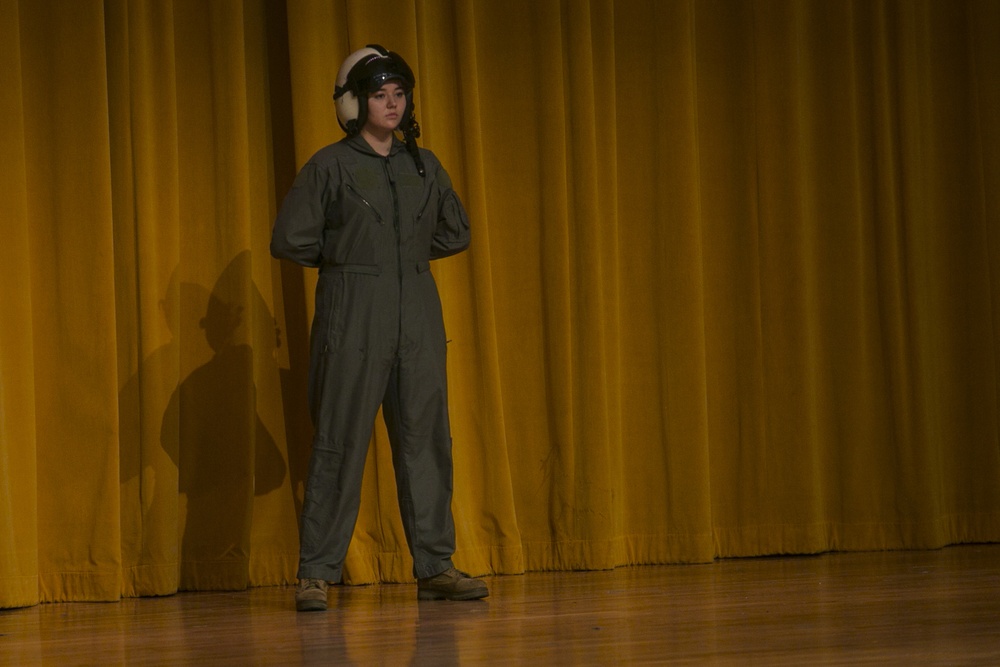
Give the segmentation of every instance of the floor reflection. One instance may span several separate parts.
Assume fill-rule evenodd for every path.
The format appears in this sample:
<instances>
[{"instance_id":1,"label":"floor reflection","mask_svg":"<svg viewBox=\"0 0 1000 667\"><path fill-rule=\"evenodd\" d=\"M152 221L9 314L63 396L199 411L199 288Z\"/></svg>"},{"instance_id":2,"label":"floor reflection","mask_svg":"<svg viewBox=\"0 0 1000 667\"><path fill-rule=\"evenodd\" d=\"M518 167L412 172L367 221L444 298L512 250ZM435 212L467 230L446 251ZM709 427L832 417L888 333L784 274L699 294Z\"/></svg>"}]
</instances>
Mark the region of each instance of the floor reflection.
<instances>
[{"instance_id":1,"label":"floor reflection","mask_svg":"<svg viewBox=\"0 0 1000 667\"><path fill-rule=\"evenodd\" d=\"M706 565L638 567L605 572L553 572L487 578L491 596L476 602L417 602L415 584L332 587L328 613L295 613L291 586L227 593L194 593L128 600L113 604L51 604L0 613L0 664L297 664L380 665L553 664L856 664L1000 664L1000 648L994 639L1000 604L994 592L1000 583L1000 545L980 545L919 552L867 553L729 560Z\"/></svg>"}]
</instances>

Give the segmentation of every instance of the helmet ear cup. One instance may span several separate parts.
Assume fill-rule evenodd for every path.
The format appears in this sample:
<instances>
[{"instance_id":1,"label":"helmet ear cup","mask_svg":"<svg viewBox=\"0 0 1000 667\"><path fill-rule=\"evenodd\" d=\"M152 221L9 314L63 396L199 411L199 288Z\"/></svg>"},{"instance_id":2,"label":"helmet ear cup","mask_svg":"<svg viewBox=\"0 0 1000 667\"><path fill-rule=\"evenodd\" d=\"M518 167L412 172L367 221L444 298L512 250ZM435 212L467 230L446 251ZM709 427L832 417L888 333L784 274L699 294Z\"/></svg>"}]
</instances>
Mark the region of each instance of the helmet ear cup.
<instances>
[{"instance_id":1,"label":"helmet ear cup","mask_svg":"<svg viewBox=\"0 0 1000 667\"><path fill-rule=\"evenodd\" d=\"M338 121L341 127L347 134L352 135L357 133L363 125L364 120L359 118L361 106L357 97L353 92L348 92L335 101L337 113Z\"/></svg>"},{"instance_id":2,"label":"helmet ear cup","mask_svg":"<svg viewBox=\"0 0 1000 667\"><path fill-rule=\"evenodd\" d=\"M370 46L354 52L345 59L338 71L334 99L339 126L350 135L356 134L364 125L367 113L367 104L362 104L355 87L358 82L348 80L352 69L361 61L373 57L383 57L383 52Z\"/></svg>"}]
</instances>

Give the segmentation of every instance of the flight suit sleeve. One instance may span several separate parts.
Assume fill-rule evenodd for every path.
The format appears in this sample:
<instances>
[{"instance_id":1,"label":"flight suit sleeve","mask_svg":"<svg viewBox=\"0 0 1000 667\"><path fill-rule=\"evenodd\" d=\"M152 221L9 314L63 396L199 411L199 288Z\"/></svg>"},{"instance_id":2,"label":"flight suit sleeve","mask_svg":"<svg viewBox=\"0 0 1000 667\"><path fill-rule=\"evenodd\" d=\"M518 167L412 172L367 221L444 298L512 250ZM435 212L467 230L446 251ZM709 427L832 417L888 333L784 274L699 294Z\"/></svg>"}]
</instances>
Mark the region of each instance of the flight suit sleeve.
<instances>
[{"instance_id":1,"label":"flight suit sleeve","mask_svg":"<svg viewBox=\"0 0 1000 667\"><path fill-rule=\"evenodd\" d=\"M275 258L283 258L308 267L316 267L322 265L323 237L326 220L326 213L331 195L327 182L327 170L311 162L305 165L297 176L279 211L272 233L270 252Z\"/></svg>"},{"instance_id":2,"label":"flight suit sleeve","mask_svg":"<svg viewBox=\"0 0 1000 667\"><path fill-rule=\"evenodd\" d=\"M438 217L430 254L431 259L437 259L456 254L468 248L471 241L471 230L466 212L457 194L452 188L451 180L443 168L439 168L436 175L437 185L440 189L440 193Z\"/></svg>"}]
</instances>

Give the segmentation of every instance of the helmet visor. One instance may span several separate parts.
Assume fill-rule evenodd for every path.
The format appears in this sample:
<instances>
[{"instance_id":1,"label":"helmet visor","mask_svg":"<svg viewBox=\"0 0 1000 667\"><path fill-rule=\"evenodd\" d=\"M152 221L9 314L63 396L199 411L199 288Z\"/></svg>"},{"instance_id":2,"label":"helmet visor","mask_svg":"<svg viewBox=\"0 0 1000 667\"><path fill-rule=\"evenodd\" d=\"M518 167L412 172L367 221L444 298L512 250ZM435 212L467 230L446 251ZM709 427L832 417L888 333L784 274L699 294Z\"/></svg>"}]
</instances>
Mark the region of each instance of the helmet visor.
<instances>
[{"instance_id":1,"label":"helmet visor","mask_svg":"<svg viewBox=\"0 0 1000 667\"><path fill-rule=\"evenodd\" d=\"M416 84L412 71L401 57L391 51L388 56L371 58L360 61L352 68L348 76L348 88L354 88L357 94L366 95L376 91L389 81L398 81L408 94Z\"/></svg>"}]
</instances>

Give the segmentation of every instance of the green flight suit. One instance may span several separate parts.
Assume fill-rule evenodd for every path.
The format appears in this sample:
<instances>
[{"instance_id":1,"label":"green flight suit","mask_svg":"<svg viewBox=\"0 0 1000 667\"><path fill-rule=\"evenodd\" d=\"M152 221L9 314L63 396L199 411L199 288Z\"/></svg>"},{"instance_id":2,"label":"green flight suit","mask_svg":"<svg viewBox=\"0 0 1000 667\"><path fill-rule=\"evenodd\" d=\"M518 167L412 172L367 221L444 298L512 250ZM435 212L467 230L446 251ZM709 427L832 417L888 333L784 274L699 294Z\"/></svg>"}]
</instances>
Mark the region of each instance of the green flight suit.
<instances>
[{"instance_id":1,"label":"green flight suit","mask_svg":"<svg viewBox=\"0 0 1000 667\"><path fill-rule=\"evenodd\" d=\"M359 509L362 474L374 422L380 404L390 438L401 515L417 578L431 577L451 567L455 541L451 510L452 484L451 438L447 404L446 343L440 300L428 261L465 250L471 241L467 216L446 172L431 151L420 149L427 175L421 176L403 143L395 140L389 156L380 156L358 135L320 149L301 170L281 207L272 233L271 254L319 270L310 352L309 405L315 432L300 526L299 578L318 578L338 582Z\"/></svg>"}]
</instances>

